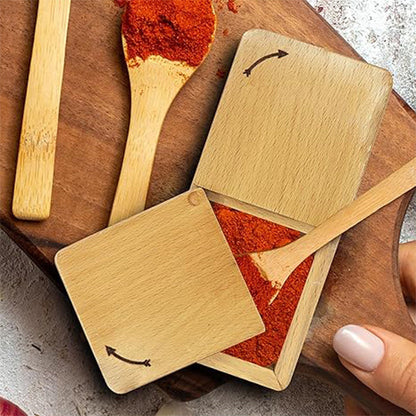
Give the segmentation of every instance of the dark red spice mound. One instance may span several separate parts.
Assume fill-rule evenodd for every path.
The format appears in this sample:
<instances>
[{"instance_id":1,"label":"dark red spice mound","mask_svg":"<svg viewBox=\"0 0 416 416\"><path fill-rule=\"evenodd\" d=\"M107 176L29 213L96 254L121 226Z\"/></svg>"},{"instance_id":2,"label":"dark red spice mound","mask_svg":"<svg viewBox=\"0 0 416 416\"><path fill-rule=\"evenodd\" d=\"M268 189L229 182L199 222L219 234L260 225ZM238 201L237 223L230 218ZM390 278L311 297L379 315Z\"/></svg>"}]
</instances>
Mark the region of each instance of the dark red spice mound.
<instances>
[{"instance_id":1,"label":"dark red spice mound","mask_svg":"<svg viewBox=\"0 0 416 416\"><path fill-rule=\"evenodd\" d=\"M269 282L264 279L255 265L247 254L271 249L283 246L295 240L301 236L300 232L285 227L233 209L214 203L213 208L221 227L233 253L264 323L266 328L266 332L243 342L224 351L228 354L262 366L269 366L278 360L312 263L313 257L308 258L294 271L281 289L275 301L269 307L268 303L276 291Z\"/></svg>"},{"instance_id":2,"label":"dark red spice mound","mask_svg":"<svg viewBox=\"0 0 416 416\"><path fill-rule=\"evenodd\" d=\"M158 55L170 60L184 62L191 66L198 66L207 54L214 35L216 20L212 7L211 0L116 0L117 3L125 7L122 19L122 31L127 43L128 58L133 59L138 57L144 60L153 55Z\"/></svg>"}]
</instances>

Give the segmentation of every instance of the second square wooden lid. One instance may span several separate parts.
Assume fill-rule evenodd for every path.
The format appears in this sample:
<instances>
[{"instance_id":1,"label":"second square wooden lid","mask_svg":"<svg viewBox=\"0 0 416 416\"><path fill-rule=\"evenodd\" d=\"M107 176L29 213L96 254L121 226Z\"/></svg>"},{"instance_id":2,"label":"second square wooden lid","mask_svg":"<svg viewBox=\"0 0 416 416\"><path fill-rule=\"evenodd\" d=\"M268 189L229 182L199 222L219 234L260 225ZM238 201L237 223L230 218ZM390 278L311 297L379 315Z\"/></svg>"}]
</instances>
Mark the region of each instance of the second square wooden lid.
<instances>
[{"instance_id":1,"label":"second square wooden lid","mask_svg":"<svg viewBox=\"0 0 416 416\"><path fill-rule=\"evenodd\" d=\"M203 190L195 190L184 194L63 249L56 255L56 264L96 359L108 386L116 393L125 393L260 333L264 331L264 326Z\"/></svg>"}]
</instances>

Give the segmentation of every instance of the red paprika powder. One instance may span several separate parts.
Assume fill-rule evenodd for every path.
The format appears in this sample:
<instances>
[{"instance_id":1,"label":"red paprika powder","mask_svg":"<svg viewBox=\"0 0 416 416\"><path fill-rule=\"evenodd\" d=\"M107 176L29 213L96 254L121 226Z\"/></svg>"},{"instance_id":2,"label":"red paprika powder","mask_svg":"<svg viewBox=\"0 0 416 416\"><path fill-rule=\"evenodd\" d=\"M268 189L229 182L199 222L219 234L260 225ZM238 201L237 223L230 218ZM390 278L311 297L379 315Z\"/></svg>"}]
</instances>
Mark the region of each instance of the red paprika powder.
<instances>
[{"instance_id":1,"label":"red paprika powder","mask_svg":"<svg viewBox=\"0 0 416 416\"><path fill-rule=\"evenodd\" d=\"M170 60L184 62L191 66L198 66L202 61L207 53L214 36L216 20L211 1L210 0L116 0L117 4L125 8L122 19L122 32L127 44L127 54L129 59L140 58L144 60L153 55L158 55Z\"/></svg>"},{"instance_id":2,"label":"red paprika powder","mask_svg":"<svg viewBox=\"0 0 416 416\"><path fill-rule=\"evenodd\" d=\"M228 10L236 14L237 12L238 14L238 8L241 6L236 4L235 0L215 0L216 3L219 10L221 10L225 7L227 7ZM125 1L127 0L123 0Z\"/></svg>"},{"instance_id":3,"label":"red paprika powder","mask_svg":"<svg viewBox=\"0 0 416 416\"><path fill-rule=\"evenodd\" d=\"M213 202L213 209L242 274L265 325L266 329L264 333L225 350L227 354L237 357L262 366L269 366L278 360L311 266L313 261L312 257L305 260L291 275L281 289L275 301L269 306L269 301L276 292L271 283L263 278L257 268L248 255L250 253L268 250L288 244L301 236L300 232L285 227Z\"/></svg>"},{"instance_id":4,"label":"red paprika powder","mask_svg":"<svg viewBox=\"0 0 416 416\"><path fill-rule=\"evenodd\" d=\"M238 9L236 4L235 1L236 0L228 0L227 3L228 10L234 13L238 13Z\"/></svg>"}]
</instances>

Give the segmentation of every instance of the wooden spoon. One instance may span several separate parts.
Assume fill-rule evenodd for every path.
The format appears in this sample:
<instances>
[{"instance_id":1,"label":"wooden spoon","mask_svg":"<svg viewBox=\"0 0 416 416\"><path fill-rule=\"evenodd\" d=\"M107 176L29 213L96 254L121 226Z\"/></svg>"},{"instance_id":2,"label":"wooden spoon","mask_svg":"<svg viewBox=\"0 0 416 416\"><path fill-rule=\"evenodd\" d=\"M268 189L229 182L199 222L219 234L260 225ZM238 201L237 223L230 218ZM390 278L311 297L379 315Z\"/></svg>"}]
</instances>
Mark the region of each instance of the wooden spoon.
<instances>
[{"instance_id":1,"label":"wooden spoon","mask_svg":"<svg viewBox=\"0 0 416 416\"><path fill-rule=\"evenodd\" d=\"M131 110L129 131L121 171L109 221L109 225L113 224L127 218L144 210L157 144L164 119L172 102L177 94L199 66L191 66L184 62L172 61L160 56L151 56L145 60L138 59L132 66L128 61L128 70L131 88ZM126 60L128 59L126 40L122 34L123 47ZM215 38L213 33L211 44Z\"/></svg>"},{"instance_id":2,"label":"wooden spoon","mask_svg":"<svg viewBox=\"0 0 416 416\"><path fill-rule=\"evenodd\" d=\"M263 252L250 254L251 258L262 273L269 280L273 282L274 286L280 289L293 271L302 261L331 241L369 216L416 186L416 158L415 158L381 182L359 197L349 205L339 211L333 216L304 236L293 242L283 247ZM269 303L274 301L279 292L277 291Z\"/></svg>"},{"instance_id":3,"label":"wooden spoon","mask_svg":"<svg viewBox=\"0 0 416 416\"><path fill-rule=\"evenodd\" d=\"M55 151L61 90L64 66L66 39L70 8L70 0L39 0L36 26L33 45L20 140L14 189L12 211L16 218L27 220L43 220L49 218L53 183Z\"/></svg>"}]
</instances>

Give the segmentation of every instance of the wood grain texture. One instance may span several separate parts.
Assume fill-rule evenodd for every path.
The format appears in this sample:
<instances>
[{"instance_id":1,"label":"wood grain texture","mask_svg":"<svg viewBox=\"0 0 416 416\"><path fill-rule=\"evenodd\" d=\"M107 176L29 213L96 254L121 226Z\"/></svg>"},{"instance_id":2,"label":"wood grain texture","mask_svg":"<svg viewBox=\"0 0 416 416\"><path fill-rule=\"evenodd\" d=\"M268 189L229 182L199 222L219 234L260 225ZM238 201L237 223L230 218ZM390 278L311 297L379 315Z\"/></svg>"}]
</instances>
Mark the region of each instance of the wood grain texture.
<instances>
[{"instance_id":1,"label":"wood grain texture","mask_svg":"<svg viewBox=\"0 0 416 416\"><path fill-rule=\"evenodd\" d=\"M268 367L263 367L223 353L215 354L214 356L203 359L200 363L207 366L278 391L284 390L289 384L291 380L299 357L317 304L339 241L339 239L336 239L315 254L314 260L298 305L277 363Z\"/></svg>"},{"instance_id":2,"label":"wood grain texture","mask_svg":"<svg viewBox=\"0 0 416 416\"><path fill-rule=\"evenodd\" d=\"M332 216L306 235L292 243L281 248L258 253L253 253L249 256L266 277L278 288L282 287L290 275L301 262L333 240L386 205L390 203L416 186L416 159L412 159L405 165ZM275 301L278 291L273 297L271 302Z\"/></svg>"},{"instance_id":3,"label":"wood grain texture","mask_svg":"<svg viewBox=\"0 0 416 416\"><path fill-rule=\"evenodd\" d=\"M245 33L239 46L193 181L198 186L311 225L318 225L351 201L355 196L383 115L392 84L391 76L387 71L274 33L256 29ZM249 76L245 74L249 67L279 49L288 54L281 58L273 57L255 66Z\"/></svg>"},{"instance_id":4,"label":"wood grain texture","mask_svg":"<svg viewBox=\"0 0 416 416\"><path fill-rule=\"evenodd\" d=\"M51 204L58 119L65 54L67 31L71 0L39 0L35 33L22 123L13 200L13 212L16 218L27 220L43 220L49 217Z\"/></svg>"},{"instance_id":5,"label":"wood grain texture","mask_svg":"<svg viewBox=\"0 0 416 416\"><path fill-rule=\"evenodd\" d=\"M177 94L197 68L183 63L170 61L164 58L156 56L150 56L146 61L136 62L130 62L127 66L129 75L131 95L130 125L119 179L109 221L109 226L144 210L146 201L155 154L163 122L171 104ZM125 54L127 54L127 46L123 42Z\"/></svg>"},{"instance_id":6,"label":"wood grain texture","mask_svg":"<svg viewBox=\"0 0 416 416\"><path fill-rule=\"evenodd\" d=\"M264 325L204 192L200 189L183 194L82 240L58 252L55 261L70 298L107 384L116 393L125 393L264 331ZM138 359L141 364L124 361ZM118 360L114 353L123 354Z\"/></svg>"},{"instance_id":7,"label":"wood grain texture","mask_svg":"<svg viewBox=\"0 0 416 416\"><path fill-rule=\"evenodd\" d=\"M229 197L249 205L291 219L293 229L300 230L305 222L312 226L326 221L336 209L350 203L355 196L383 115L391 89L391 76L385 70L267 31L255 29L244 33L235 57L192 184L223 196L225 206ZM208 361L208 365L252 381L258 379L262 385L281 391L289 385L338 242L328 248L317 253L291 324L294 329L289 332L277 363L266 370L258 366L245 367L239 359L234 360L220 354ZM294 257L280 257L280 250L287 253L292 244L280 249L250 255L261 271L279 289L298 264L342 233L337 233L295 264L290 262ZM408 171L407 185L413 179Z\"/></svg>"},{"instance_id":8,"label":"wood grain texture","mask_svg":"<svg viewBox=\"0 0 416 416\"><path fill-rule=\"evenodd\" d=\"M7 2L0 2L0 13L7 18L0 20L0 51L7 59L0 59L1 150L0 155L0 217L2 228L60 285L52 259L58 249L98 231L107 225L122 160L129 122L129 83L121 47L119 11L110 0L103 0L93 8L83 0L72 0L59 122L59 139L56 152L55 184L51 218L42 223L16 221L12 216L11 205L18 144L36 14L36 1L14 0L12 9ZM331 346L332 336L340 326L349 323L367 323L386 327L408 338L416 336L401 295L397 269L397 246L402 219L411 195L407 195L377 213L344 235L341 241L303 348L299 371L324 378L338 385L379 414L398 414L399 410L367 389L341 366ZM159 142L147 202L148 206L161 202L189 188L224 82L216 74L219 69L228 71L241 35L251 28L264 28L355 58L358 54L319 16L302 0L245 0L237 15L224 10L218 12L217 38L205 62L177 97L166 117ZM416 116L397 95L392 94L359 191L364 192L416 155ZM183 401L198 397L228 379L223 374L200 366L191 366L156 382L171 395ZM220 35L228 28L228 36Z\"/></svg>"}]
</instances>

